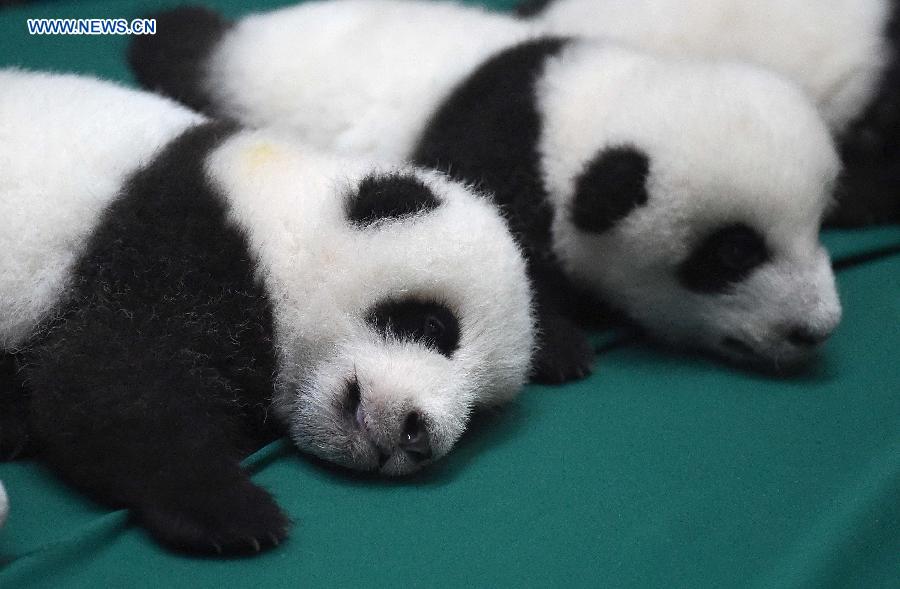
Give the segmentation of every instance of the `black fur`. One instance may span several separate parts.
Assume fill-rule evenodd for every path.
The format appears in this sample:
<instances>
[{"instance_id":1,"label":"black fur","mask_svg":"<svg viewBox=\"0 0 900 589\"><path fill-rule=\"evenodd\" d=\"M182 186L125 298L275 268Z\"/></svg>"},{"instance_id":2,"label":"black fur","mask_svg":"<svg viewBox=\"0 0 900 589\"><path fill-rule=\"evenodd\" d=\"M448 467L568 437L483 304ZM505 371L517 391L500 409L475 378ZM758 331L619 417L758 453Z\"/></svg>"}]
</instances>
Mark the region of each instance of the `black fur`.
<instances>
[{"instance_id":1,"label":"black fur","mask_svg":"<svg viewBox=\"0 0 900 589\"><path fill-rule=\"evenodd\" d=\"M848 128L839 139L841 155L845 166L838 192L838 205L828 220L830 224L841 226L856 226L877 223L900 223L900 0L892 0L892 16L884 31L892 52L882 77L877 94L861 114Z\"/></svg>"},{"instance_id":2,"label":"black fur","mask_svg":"<svg viewBox=\"0 0 900 589\"><path fill-rule=\"evenodd\" d=\"M524 17L531 17L536 16L544 12L548 6L552 4L554 0L524 0L515 7L514 11L517 16Z\"/></svg>"},{"instance_id":3,"label":"black fur","mask_svg":"<svg viewBox=\"0 0 900 589\"><path fill-rule=\"evenodd\" d=\"M371 175L361 181L357 191L347 200L346 211L347 217L353 224L364 227L383 220L394 220L432 210L439 206L440 202L430 189L418 179L412 176L400 174Z\"/></svg>"},{"instance_id":4,"label":"black fur","mask_svg":"<svg viewBox=\"0 0 900 589\"><path fill-rule=\"evenodd\" d=\"M600 233L609 230L625 217L635 208L646 204L649 197L646 187L646 182L649 172L649 160L646 155L634 147L622 146L604 149L577 180L572 208L570 212L572 221L577 228L585 232Z\"/></svg>"},{"instance_id":5,"label":"black fur","mask_svg":"<svg viewBox=\"0 0 900 589\"><path fill-rule=\"evenodd\" d=\"M390 334L398 339L417 341L439 352L449 358L459 346L460 330L458 320L451 310L442 304L415 300L393 300L379 303L368 313L368 321L383 335Z\"/></svg>"},{"instance_id":6,"label":"black fur","mask_svg":"<svg viewBox=\"0 0 900 589\"><path fill-rule=\"evenodd\" d=\"M206 8L186 6L148 16L156 19L157 27L156 35L135 35L128 49L128 60L137 81L143 87L169 96L195 109L212 114L218 114L205 87L206 62L216 45L232 25L216 13Z\"/></svg>"},{"instance_id":7,"label":"black fur","mask_svg":"<svg viewBox=\"0 0 900 589\"><path fill-rule=\"evenodd\" d=\"M0 351L0 461L11 460L27 456L32 449L31 438L28 428L27 405L27 396L19 374L16 356L10 353Z\"/></svg>"},{"instance_id":8,"label":"black fur","mask_svg":"<svg viewBox=\"0 0 900 589\"><path fill-rule=\"evenodd\" d=\"M538 326L541 340L536 358L534 379L543 382L560 382L589 374L593 353L584 333L563 316L561 300L565 295L565 279L551 251L550 234L553 213L542 182L537 147L542 123L536 104L535 85L547 59L560 51L567 41L559 38L542 38L510 48L489 59L455 90L433 116L414 151L413 159L416 163L445 170L455 178L482 186L493 193L496 201L506 211L512 231L527 254L530 275L535 288Z\"/></svg>"},{"instance_id":9,"label":"black fur","mask_svg":"<svg viewBox=\"0 0 900 589\"><path fill-rule=\"evenodd\" d=\"M755 230L741 223L737 223L720 228L701 240L687 259L679 267L679 279L686 288L699 293L714 294L727 292L733 285L745 279L756 268L770 259L770 253L761 234Z\"/></svg>"},{"instance_id":10,"label":"black fur","mask_svg":"<svg viewBox=\"0 0 900 589\"><path fill-rule=\"evenodd\" d=\"M252 483L238 461L273 434L266 418L275 367L271 303L253 276L253 264L244 235L227 221L227 204L208 184L202 167L205 154L231 131L219 122L189 130L128 182L122 194L108 209L73 274L73 289L60 314L25 351L25 378L31 399L30 424L43 456L65 479L101 500L131 508L144 526L159 540L172 548L203 552L251 552L276 543L284 537L289 523L269 494Z\"/></svg>"}]
</instances>

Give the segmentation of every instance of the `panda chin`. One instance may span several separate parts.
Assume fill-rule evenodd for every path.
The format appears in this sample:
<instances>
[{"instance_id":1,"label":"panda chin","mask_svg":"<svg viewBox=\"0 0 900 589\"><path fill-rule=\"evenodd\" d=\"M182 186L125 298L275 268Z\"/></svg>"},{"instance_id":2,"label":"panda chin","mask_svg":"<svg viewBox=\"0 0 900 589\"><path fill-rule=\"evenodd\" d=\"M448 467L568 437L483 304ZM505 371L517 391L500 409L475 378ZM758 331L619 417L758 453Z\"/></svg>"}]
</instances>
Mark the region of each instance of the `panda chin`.
<instances>
[{"instance_id":1,"label":"panda chin","mask_svg":"<svg viewBox=\"0 0 900 589\"><path fill-rule=\"evenodd\" d=\"M800 373L816 360L816 348L808 350L786 349L774 346L765 352L743 340L732 336L727 336L721 340L720 353L729 361L742 368L746 368L767 374L780 375L787 375Z\"/></svg>"}]
</instances>

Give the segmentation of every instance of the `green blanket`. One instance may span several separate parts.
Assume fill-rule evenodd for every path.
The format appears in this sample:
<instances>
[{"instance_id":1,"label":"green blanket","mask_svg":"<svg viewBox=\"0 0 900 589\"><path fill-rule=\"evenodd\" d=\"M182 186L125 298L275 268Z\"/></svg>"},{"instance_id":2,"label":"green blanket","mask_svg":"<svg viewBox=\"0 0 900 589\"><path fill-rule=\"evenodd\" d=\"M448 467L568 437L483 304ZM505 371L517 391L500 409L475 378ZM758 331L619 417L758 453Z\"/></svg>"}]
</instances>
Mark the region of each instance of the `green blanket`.
<instances>
[{"instance_id":1,"label":"green blanket","mask_svg":"<svg viewBox=\"0 0 900 589\"><path fill-rule=\"evenodd\" d=\"M201 559L172 554L159 547L122 511L112 511L70 490L37 462L0 463L0 478L7 486L12 509L8 525L0 531L0 587L141 587L380 586L835 587L900 588L900 227L827 233L825 240L837 261L846 317L816 366L804 376L778 380L658 349L608 333L596 334L601 349L593 378L560 388L529 386L515 404L477 418L454 452L427 472L405 481L376 480L321 466L279 441L247 460L256 481L270 489L295 521L291 538L277 549L251 559ZM0 65L92 73L116 80L131 81L122 56L127 37L28 37L26 17L134 17L175 2L71 1L0 10ZM206 1L231 16L285 2ZM490 3L507 9L515 0Z\"/></svg>"}]
</instances>

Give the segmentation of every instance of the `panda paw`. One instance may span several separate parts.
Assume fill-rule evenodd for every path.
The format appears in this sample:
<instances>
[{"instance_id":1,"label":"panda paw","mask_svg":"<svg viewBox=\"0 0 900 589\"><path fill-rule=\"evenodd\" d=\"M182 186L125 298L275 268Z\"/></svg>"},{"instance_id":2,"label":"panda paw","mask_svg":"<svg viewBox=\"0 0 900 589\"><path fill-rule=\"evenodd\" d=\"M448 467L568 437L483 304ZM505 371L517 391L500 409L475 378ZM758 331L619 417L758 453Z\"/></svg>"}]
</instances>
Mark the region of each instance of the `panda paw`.
<instances>
[{"instance_id":1,"label":"panda paw","mask_svg":"<svg viewBox=\"0 0 900 589\"><path fill-rule=\"evenodd\" d=\"M155 538L165 545L179 551L211 555L251 556L280 544L286 537L290 522L269 493L251 482L248 478L242 478L234 484L223 488L209 489L201 495L194 490L190 492L195 496L181 501L176 505L149 505L138 510L141 521Z\"/></svg>"},{"instance_id":2,"label":"panda paw","mask_svg":"<svg viewBox=\"0 0 900 589\"><path fill-rule=\"evenodd\" d=\"M27 456L30 450L30 438L25 415L17 411L0 413L0 461L10 461Z\"/></svg>"},{"instance_id":3,"label":"panda paw","mask_svg":"<svg viewBox=\"0 0 900 589\"><path fill-rule=\"evenodd\" d=\"M542 317L539 348L534 357L534 369L531 378L532 382L543 384L561 384L569 381L582 379L591 374L594 355L594 351L584 331L562 315L554 315L551 320L547 317Z\"/></svg>"}]
</instances>

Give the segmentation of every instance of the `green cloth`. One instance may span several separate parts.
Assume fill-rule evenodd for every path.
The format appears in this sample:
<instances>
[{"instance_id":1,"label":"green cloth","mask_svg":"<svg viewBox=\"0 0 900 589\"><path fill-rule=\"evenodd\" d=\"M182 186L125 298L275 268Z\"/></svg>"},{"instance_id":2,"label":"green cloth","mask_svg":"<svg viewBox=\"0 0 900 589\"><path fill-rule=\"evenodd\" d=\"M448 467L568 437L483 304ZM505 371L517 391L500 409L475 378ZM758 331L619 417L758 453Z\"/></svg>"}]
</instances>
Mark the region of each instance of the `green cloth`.
<instances>
[{"instance_id":1,"label":"green cloth","mask_svg":"<svg viewBox=\"0 0 900 589\"><path fill-rule=\"evenodd\" d=\"M37 462L0 463L0 473L11 499L11 517L0 533L0 587L136 587L389 586L820 587L900 588L900 227L827 233L826 244L837 259L844 260L838 278L846 316L814 369L804 376L778 380L633 342L605 345L592 378L563 387L529 386L513 405L477 417L457 448L427 472L408 480L376 480L321 466L279 441L247 460L256 481L270 489L295 522L290 538L279 548L254 558L229 560L181 556L161 549L122 511L112 511L70 490ZM173 2L104 2L52 2L0 12L0 62L34 68L95 73L115 80L130 80L123 58L126 37L28 37L25 17L133 17ZM285 2L206 1L232 15ZM597 343L617 339L601 332ZM515 1L492 3L504 9Z\"/></svg>"}]
</instances>

